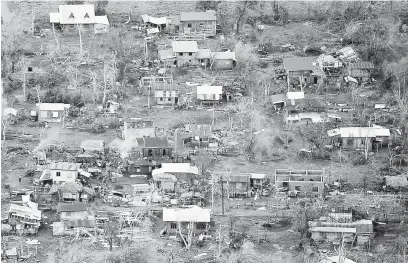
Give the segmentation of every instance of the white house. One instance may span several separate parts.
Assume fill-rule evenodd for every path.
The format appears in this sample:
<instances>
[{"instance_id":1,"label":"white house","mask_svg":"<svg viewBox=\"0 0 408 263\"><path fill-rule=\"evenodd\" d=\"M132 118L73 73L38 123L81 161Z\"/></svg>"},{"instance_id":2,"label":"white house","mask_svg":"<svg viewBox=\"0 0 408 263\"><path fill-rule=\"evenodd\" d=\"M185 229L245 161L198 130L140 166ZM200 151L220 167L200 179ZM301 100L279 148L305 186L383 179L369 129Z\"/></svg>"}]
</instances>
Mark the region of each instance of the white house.
<instances>
[{"instance_id":1,"label":"white house","mask_svg":"<svg viewBox=\"0 0 408 263\"><path fill-rule=\"evenodd\" d=\"M218 103L221 101L223 92L222 86L197 86L197 100L200 101L203 105L203 103L208 104L213 104Z\"/></svg>"},{"instance_id":2,"label":"white house","mask_svg":"<svg viewBox=\"0 0 408 263\"><path fill-rule=\"evenodd\" d=\"M50 22L54 25L60 25L65 35L66 34L78 34L78 29L85 33L93 33L98 34L106 32L109 26L109 22L107 16L95 16L95 9L93 4L89 5L59 5L59 13L50 13Z\"/></svg>"},{"instance_id":3,"label":"white house","mask_svg":"<svg viewBox=\"0 0 408 263\"><path fill-rule=\"evenodd\" d=\"M61 184L67 182L75 182L78 177L78 174L81 164L77 163L71 163L65 162L55 163L55 162L50 164L48 169L49 169L51 173L51 177L54 184Z\"/></svg>"},{"instance_id":4,"label":"white house","mask_svg":"<svg viewBox=\"0 0 408 263\"><path fill-rule=\"evenodd\" d=\"M39 103L38 105L37 103L39 113L38 116L38 121L53 122L61 122L66 115L67 114L67 110L70 108L70 104L58 103Z\"/></svg>"}]
</instances>

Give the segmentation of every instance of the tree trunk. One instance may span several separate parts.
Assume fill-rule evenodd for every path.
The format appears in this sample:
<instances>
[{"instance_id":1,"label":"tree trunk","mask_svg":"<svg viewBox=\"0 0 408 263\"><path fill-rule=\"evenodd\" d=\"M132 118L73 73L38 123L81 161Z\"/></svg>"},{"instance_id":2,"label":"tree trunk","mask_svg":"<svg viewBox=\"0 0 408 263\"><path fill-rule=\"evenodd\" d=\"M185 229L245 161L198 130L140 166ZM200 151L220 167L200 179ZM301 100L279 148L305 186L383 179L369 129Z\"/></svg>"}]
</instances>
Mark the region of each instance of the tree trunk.
<instances>
[{"instance_id":1,"label":"tree trunk","mask_svg":"<svg viewBox=\"0 0 408 263\"><path fill-rule=\"evenodd\" d=\"M80 49L80 55L82 55L82 41L81 30L79 24L77 24L78 31L79 35Z\"/></svg>"},{"instance_id":2,"label":"tree trunk","mask_svg":"<svg viewBox=\"0 0 408 263\"><path fill-rule=\"evenodd\" d=\"M23 101L26 101L26 76L24 72L22 73L23 81L23 94L24 98ZM24 68L23 70L25 70ZM24 64L25 66L25 63Z\"/></svg>"},{"instance_id":3,"label":"tree trunk","mask_svg":"<svg viewBox=\"0 0 408 263\"><path fill-rule=\"evenodd\" d=\"M36 13L32 12L32 29L31 27L32 31L32 36L34 36L34 28L35 14Z\"/></svg>"},{"instance_id":4,"label":"tree trunk","mask_svg":"<svg viewBox=\"0 0 408 263\"><path fill-rule=\"evenodd\" d=\"M55 28L54 24L52 24L52 28L54 37L56 42L57 49L56 49L59 53L60 51L60 47L59 42L57 36L55 32Z\"/></svg>"}]
</instances>

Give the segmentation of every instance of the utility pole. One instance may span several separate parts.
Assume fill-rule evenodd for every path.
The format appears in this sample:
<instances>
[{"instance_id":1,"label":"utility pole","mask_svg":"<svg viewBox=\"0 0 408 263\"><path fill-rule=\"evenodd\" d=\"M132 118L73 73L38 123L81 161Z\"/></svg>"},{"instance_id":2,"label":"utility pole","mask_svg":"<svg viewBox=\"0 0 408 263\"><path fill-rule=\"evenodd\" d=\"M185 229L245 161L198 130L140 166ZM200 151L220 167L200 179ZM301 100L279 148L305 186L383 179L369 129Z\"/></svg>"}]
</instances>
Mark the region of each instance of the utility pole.
<instances>
[{"instance_id":1,"label":"utility pole","mask_svg":"<svg viewBox=\"0 0 408 263\"><path fill-rule=\"evenodd\" d=\"M220 180L221 184L221 188L222 202L222 214L224 217L224 193L223 180L223 176L222 174Z\"/></svg>"}]
</instances>

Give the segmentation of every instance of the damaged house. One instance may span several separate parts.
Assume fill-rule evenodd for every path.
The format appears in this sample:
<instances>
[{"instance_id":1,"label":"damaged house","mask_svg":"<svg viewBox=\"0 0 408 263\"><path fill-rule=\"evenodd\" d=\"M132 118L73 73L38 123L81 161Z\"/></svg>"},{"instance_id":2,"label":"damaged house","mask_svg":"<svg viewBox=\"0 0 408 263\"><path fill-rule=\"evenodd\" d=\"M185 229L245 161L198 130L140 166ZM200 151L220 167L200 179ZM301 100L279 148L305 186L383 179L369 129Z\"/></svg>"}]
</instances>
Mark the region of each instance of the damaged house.
<instances>
[{"instance_id":1,"label":"damaged house","mask_svg":"<svg viewBox=\"0 0 408 263\"><path fill-rule=\"evenodd\" d=\"M351 63L348 65L347 70L348 76L355 78L361 81L361 80L366 78L370 78L372 73L375 68L373 63L369 62L360 62L356 63Z\"/></svg>"},{"instance_id":2,"label":"damaged house","mask_svg":"<svg viewBox=\"0 0 408 263\"><path fill-rule=\"evenodd\" d=\"M168 208L163 208L163 222L166 223L166 232L170 235L175 235L187 232L188 228L192 227L198 231L206 231L211 218L210 213L210 209L204 209L197 206L193 206L188 208L178 208L174 209ZM190 225L193 224L193 226Z\"/></svg>"},{"instance_id":3,"label":"damaged house","mask_svg":"<svg viewBox=\"0 0 408 263\"><path fill-rule=\"evenodd\" d=\"M287 104L284 110L284 121L288 128L292 128L295 125L302 125L312 123L319 123L324 121L326 117L326 107L323 103L316 99L302 98L304 99L297 99L287 100ZM289 93L294 93L293 91Z\"/></svg>"},{"instance_id":4,"label":"damaged house","mask_svg":"<svg viewBox=\"0 0 408 263\"><path fill-rule=\"evenodd\" d=\"M68 109L70 108L70 104L56 103L39 103L38 105L37 103L38 109L38 121L41 122L54 122L61 123L68 114Z\"/></svg>"},{"instance_id":5,"label":"damaged house","mask_svg":"<svg viewBox=\"0 0 408 263\"><path fill-rule=\"evenodd\" d=\"M42 213L38 208L38 204L32 202L28 202L21 205L11 203L8 212L8 218L10 223L15 222L16 230L23 233L37 233L39 227L40 227L42 218L41 213Z\"/></svg>"},{"instance_id":6,"label":"damaged house","mask_svg":"<svg viewBox=\"0 0 408 263\"><path fill-rule=\"evenodd\" d=\"M325 186L325 178L323 170L299 170L279 169L275 169L275 185L276 189L281 189L281 192L287 192L291 196L321 196L324 194Z\"/></svg>"},{"instance_id":7,"label":"damaged house","mask_svg":"<svg viewBox=\"0 0 408 263\"><path fill-rule=\"evenodd\" d=\"M158 18L150 16L146 14L145 13L142 17L143 22L146 29L155 28L159 29L157 30L159 31L163 31L166 27L167 22L167 18L165 17Z\"/></svg>"},{"instance_id":8,"label":"damaged house","mask_svg":"<svg viewBox=\"0 0 408 263\"><path fill-rule=\"evenodd\" d=\"M142 95L149 95L154 94L155 89L156 90L175 90L176 86L173 82L173 78L171 77L157 76L151 76L147 77L143 77L141 78L139 83L140 93L142 93Z\"/></svg>"},{"instance_id":9,"label":"damaged house","mask_svg":"<svg viewBox=\"0 0 408 263\"><path fill-rule=\"evenodd\" d=\"M232 70L236 65L236 63L235 52L232 52L228 51L226 52L213 52L211 53L212 63L212 68L218 70Z\"/></svg>"},{"instance_id":10,"label":"damaged house","mask_svg":"<svg viewBox=\"0 0 408 263\"><path fill-rule=\"evenodd\" d=\"M177 90L175 89L173 90L155 90L154 93L155 103L158 105L176 105L178 104L179 94Z\"/></svg>"},{"instance_id":11,"label":"damaged house","mask_svg":"<svg viewBox=\"0 0 408 263\"><path fill-rule=\"evenodd\" d=\"M122 133L122 139L129 141L130 140L136 140L145 137L155 137L156 135L156 130L154 127L153 121L151 120L145 120L138 118L132 118L125 121L123 126Z\"/></svg>"},{"instance_id":12,"label":"damaged house","mask_svg":"<svg viewBox=\"0 0 408 263\"><path fill-rule=\"evenodd\" d=\"M57 207L57 211L59 214L61 221L69 221L82 220L87 219L87 218L89 214L87 206L87 204L83 202L71 203L63 203L59 202Z\"/></svg>"},{"instance_id":13,"label":"damaged house","mask_svg":"<svg viewBox=\"0 0 408 263\"><path fill-rule=\"evenodd\" d=\"M197 41L175 41L173 42L172 43L172 50L173 52L176 57L177 62L177 66L182 67L187 66L198 65L200 62L196 59L196 55L198 51Z\"/></svg>"},{"instance_id":14,"label":"damaged house","mask_svg":"<svg viewBox=\"0 0 408 263\"><path fill-rule=\"evenodd\" d=\"M216 14L214 10L209 10L205 12L180 12L180 19L179 32L186 34L204 34L210 36L216 36Z\"/></svg>"},{"instance_id":15,"label":"damaged house","mask_svg":"<svg viewBox=\"0 0 408 263\"><path fill-rule=\"evenodd\" d=\"M95 16L95 9L93 4L91 5L87 5L59 5L59 13L50 13L50 22L53 26L58 25L60 26L64 34L78 34L78 30L81 30L81 33L96 34L106 33L109 27L109 23L108 19L106 15L102 16Z\"/></svg>"},{"instance_id":16,"label":"damaged house","mask_svg":"<svg viewBox=\"0 0 408 263\"><path fill-rule=\"evenodd\" d=\"M221 86L197 86L197 101L201 104L207 104L211 105L218 104L222 101L223 87Z\"/></svg>"},{"instance_id":17,"label":"damaged house","mask_svg":"<svg viewBox=\"0 0 408 263\"><path fill-rule=\"evenodd\" d=\"M105 141L101 140L86 140L82 142L81 141L81 145L82 153L92 153L103 154L108 150Z\"/></svg>"},{"instance_id":18,"label":"damaged house","mask_svg":"<svg viewBox=\"0 0 408 263\"><path fill-rule=\"evenodd\" d=\"M179 184L184 183L190 184L194 184L195 175L199 175L199 171L197 167L193 166L189 163L162 163L162 167L158 169L152 171L153 178L161 180L165 177L170 178L172 182L176 179ZM175 182L172 184L170 180L166 179L167 183L165 183L167 190L171 190L176 189ZM163 187L162 181L155 181L157 188ZM173 177L167 175L173 175Z\"/></svg>"},{"instance_id":19,"label":"damaged house","mask_svg":"<svg viewBox=\"0 0 408 263\"><path fill-rule=\"evenodd\" d=\"M148 158L156 158L171 157L172 153L172 147L171 147L167 138L154 137L152 138L144 137L146 138L137 139L137 142L138 146L141 150L141 154L143 158L147 157Z\"/></svg>"},{"instance_id":20,"label":"damaged house","mask_svg":"<svg viewBox=\"0 0 408 263\"><path fill-rule=\"evenodd\" d=\"M196 124L186 124L185 127L185 132L183 137L185 137L183 140L183 145L189 148L206 148L211 147L209 148L217 147L218 145L219 138L218 138L212 134L212 128L210 124L202 124L204 125Z\"/></svg>"},{"instance_id":21,"label":"damaged house","mask_svg":"<svg viewBox=\"0 0 408 263\"><path fill-rule=\"evenodd\" d=\"M379 126L374 126L372 127L342 127L334 129L327 131L328 137L332 138L332 143L337 147L342 147L342 149L353 150L362 150L367 149L371 150L373 148L373 144L377 144L381 145L389 143L390 134L390 130Z\"/></svg>"},{"instance_id":22,"label":"damaged house","mask_svg":"<svg viewBox=\"0 0 408 263\"><path fill-rule=\"evenodd\" d=\"M313 221L309 221L309 231L312 233L311 238L316 241L320 241L337 242L341 243L342 240L347 243L355 243L358 245L364 245L370 242L370 240L373 236L374 233L372 220L361 220L352 222L352 214L351 210L335 209L326 217L321 217L320 219Z\"/></svg>"},{"instance_id":23,"label":"damaged house","mask_svg":"<svg viewBox=\"0 0 408 263\"><path fill-rule=\"evenodd\" d=\"M318 84L321 82L325 74L320 68L314 65L314 60L311 58L306 58L300 57L298 58L287 58L283 59L283 66L286 73L287 82L288 86L288 92L291 88L295 90L300 87L301 92L307 85Z\"/></svg>"},{"instance_id":24,"label":"damaged house","mask_svg":"<svg viewBox=\"0 0 408 263\"><path fill-rule=\"evenodd\" d=\"M263 184L265 181L266 174L244 173L235 174L228 177L230 178L222 177L222 182L224 185L224 189L226 189L228 197L234 198L241 197L249 197L253 196L255 190L263 190Z\"/></svg>"},{"instance_id":25,"label":"damaged house","mask_svg":"<svg viewBox=\"0 0 408 263\"><path fill-rule=\"evenodd\" d=\"M48 170L50 171L53 184L61 184L66 182L70 182L74 183L78 178L78 175L81 164L77 163L72 163L64 162L54 163L56 162L49 164Z\"/></svg>"}]
</instances>

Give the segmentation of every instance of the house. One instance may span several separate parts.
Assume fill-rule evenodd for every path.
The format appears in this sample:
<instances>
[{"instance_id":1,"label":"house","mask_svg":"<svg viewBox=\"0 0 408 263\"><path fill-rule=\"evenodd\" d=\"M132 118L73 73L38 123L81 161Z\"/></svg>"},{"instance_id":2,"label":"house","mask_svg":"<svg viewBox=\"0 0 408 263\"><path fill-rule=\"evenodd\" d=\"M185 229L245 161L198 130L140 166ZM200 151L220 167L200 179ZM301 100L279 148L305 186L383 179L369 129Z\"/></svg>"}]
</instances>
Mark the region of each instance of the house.
<instances>
[{"instance_id":1,"label":"house","mask_svg":"<svg viewBox=\"0 0 408 263\"><path fill-rule=\"evenodd\" d=\"M228 197L250 197L251 195L251 190L250 186L251 176L250 174L236 174L229 176L229 178L223 177L222 178L222 182L224 185L224 189L226 189L228 194L227 193Z\"/></svg>"},{"instance_id":2,"label":"house","mask_svg":"<svg viewBox=\"0 0 408 263\"><path fill-rule=\"evenodd\" d=\"M196 56L196 58L198 61L200 65L200 66L205 67L210 66L211 62L211 55L212 57L211 50L209 49L198 49Z\"/></svg>"},{"instance_id":3,"label":"house","mask_svg":"<svg viewBox=\"0 0 408 263\"><path fill-rule=\"evenodd\" d=\"M78 179L78 174L81 164L77 163L60 162L58 163L54 162L49 165L48 169L51 173L51 177L53 182L53 184L61 184L67 182L74 182Z\"/></svg>"},{"instance_id":4,"label":"house","mask_svg":"<svg viewBox=\"0 0 408 263\"><path fill-rule=\"evenodd\" d=\"M180 12L180 20L179 31L184 34L201 33L205 34L209 36L216 36L216 15L215 11L209 10L205 12Z\"/></svg>"},{"instance_id":5,"label":"house","mask_svg":"<svg viewBox=\"0 0 408 263\"><path fill-rule=\"evenodd\" d=\"M266 174L260 174L250 173L250 187L254 189L255 190L262 190L263 188L263 183L265 182L266 178Z\"/></svg>"},{"instance_id":6,"label":"house","mask_svg":"<svg viewBox=\"0 0 408 263\"><path fill-rule=\"evenodd\" d=\"M286 104L286 98L285 94L277 94L275 95L271 95L270 97L270 101L271 101L273 106L275 110L279 110L284 108Z\"/></svg>"},{"instance_id":7,"label":"house","mask_svg":"<svg viewBox=\"0 0 408 263\"><path fill-rule=\"evenodd\" d=\"M306 98L301 101L300 102L296 107L305 112L325 112L326 110L326 106L320 101L314 98Z\"/></svg>"},{"instance_id":8,"label":"house","mask_svg":"<svg viewBox=\"0 0 408 263\"><path fill-rule=\"evenodd\" d=\"M322 76L321 71L317 66L313 65L314 60L311 58L283 58L283 66L286 73L287 82L288 86L288 92L291 86L295 89L300 86L301 92L305 86L313 84L318 84Z\"/></svg>"},{"instance_id":9,"label":"house","mask_svg":"<svg viewBox=\"0 0 408 263\"><path fill-rule=\"evenodd\" d=\"M178 96L179 98L178 91L176 90L155 90L154 92L154 96L156 104L159 105L177 105L178 103Z\"/></svg>"},{"instance_id":10,"label":"house","mask_svg":"<svg viewBox=\"0 0 408 263\"><path fill-rule=\"evenodd\" d=\"M325 72L335 73L339 73L341 68L343 67L343 62L342 64L341 60L337 59L330 55L321 54L314 62L314 65L319 67L319 68Z\"/></svg>"},{"instance_id":11,"label":"house","mask_svg":"<svg viewBox=\"0 0 408 263\"><path fill-rule=\"evenodd\" d=\"M324 193L325 181L324 170L299 170L279 169L275 169L275 185L276 189L281 188L290 195L293 193L298 196L314 196L312 195L322 196Z\"/></svg>"},{"instance_id":12,"label":"house","mask_svg":"<svg viewBox=\"0 0 408 263\"><path fill-rule=\"evenodd\" d=\"M373 235L373 225L372 220L361 220L353 222L349 222L343 223L326 221L328 220L324 217L322 217L318 220L314 221L309 221L309 231L312 233L311 238L315 241L319 241L340 242L343 240L347 243L353 243L355 242L359 245L363 245L369 242L370 239Z\"/></svg>"},{"instance_id":13,"label":"house","mask_svg":"<svg viewBox=\"0 0 408 263\"><path fill-rule=\"evenodd\" d=\"M358 60L358 55L356 51L351 47L345 47L335 52L336 57L337 57L343 62L354 62Z\"/></svg>"},{"instance_id":14,"label":"house","mask_svg":"<svg viewBox=\"0 0 408 263\"><path fill-rule=\"evenodd\" d=\"M374 67L373 63L369 62L359 62L357 63L350 63L347 68L348 77L349 76L359 79L361 82L362 78L370 78L373 71L375 67Z\"/></svg>"},{"instance_id":15,"label":"house","mask_svg":"<svg viewBox=\"0 0 408 263\"><path fill-rule=\"evenodd\" d=\"M63 221L59 222L55 222L52 224L53 230L53 236L75 235L84 234L88 234L88 235L92 233L92 235L96 236L97 223L96 220L92 219L79 219L81 220Z\"/></svg>"},{"instance_id":16,"label":"house","mask_svg":"<svg viewBox=\"0 0 408 263\"><path fill-rule=\"evenodd\" d=\"M75 182L64 182L66 183L58 184L53 184L49 192L49 194L51 194L58 193L60 202L78 202L82 201L81 195L84 188L81 183ZM87 201L86 199L83 201Z\"/></svg>"},{"instance_id":17,"label":"house","mask_svg":"<svg viewBox=\"0 0 408 263\"><path fill-rule=\"evenodd\" d=\"M390 137L390 130L382 127L342 127L340 128L334 129L327 131L328 137L332 138L332 141L335 146L342 147L343 149L354 150L362 150L367 149L371 150L374 143L380 144L387 143Z\"/></svg>"},{"instance_id":18,"label":"house","mask_svg":"<svg viewBox=\"0 0 408 263\"><path fill-rule=\"evenodd\" d=\"M45 61L36 59L32 59L27 61L27 68L25 73L29 75L26 76L28 77L31 75L35 75L46 74L47 72L47 65Z\"/></svg>"},{"instance_id":19,"label":"house","mask_svg":"<svg viewBox=\"0 0 408 263\"><path fill-rule=\"evenodd\" d=\"M209 105L219 104L222 99L223 90L223 86L197 86L197 100L202 104L211 104Z\"/></svg>"},{"instance_id":20,"label":"house","mask_svg":"<svg viewBox=\"0 0 408 263\"><path fill-rule=\"evenodd\" d=\"M147 175L131 175L128 177L122 177L118 178L116 182L117 184L122 186L122 188L120 191L125 193L130 194L134 197L146 198L149 194L151 189L151 187L147 179Z\"/></svg>"},{"instance_id":21,"label":"house","mask_svg":"<svg viewBox=\"0 0 408 263\"><path fill-rule=\"evenodd\" d=\"M69 104L57 103L39 103L38 105L37 103L39 113L38 116L38 121L43 122L57 122L59 123L63 121L63 120L67 115L67 111L70 107L70 105Z\"/></svg>"},{"instance_id":22,"label":"house","mask_svg":"<svg viewBox=\"0 0 408 263\"><path fill-rule=\"evenodd\" d=\"M341 256L331 256L333 257L328 257L318 263L356 263L356 262L347 258L343 256L339 257Z\"/></svg>"},{"instance_id":23,"label":"house","mask_svg":"<svg viewBox=\"0 0 408 263\"><path fill-rule=\"evenodd\" d=\"M58 25L61 27L64 34L78 34L79 28L83 33L94 34L98 34L107 32L109 26L109 22L107 16L95 16L95 10L94 5L59 5L59 13L50 13L50 22L53 26Z\"/></svg>"},{"instance_id":24,"label":"house","mask_svg":"<svg viewBox=\"0 0 408 263\"><path fill-rule=\"evenodd\" d=\"M164 65L168 66L177 65L177 58L171 47L170 49L166 49L158 50L158 55L159 59Z\"/></svg>"},{"instance_id":25,"label":"house","mask_svg":"<svg viewBox=\"0 0 408 263\"><path fill-rule=\"evenodd\" d=\"M217 147L219 143L219 138L212 134L212 128L211 124L185 124L185 131L183 135L182 134L183 140L183 145L189 148L208 148Z\"/></svg>"},{"instance_id":26,"label":"house","mask_svg":"<svg viewBox=\"0 0 408 263\"><path fill-rule=\"evenodd\" d=\"M85 152L88 153L94 152L104 154L106 149L107 150L105 141L101 140L86 140L81 143L81 146L80 146L84 154Z\"/></svg>"},{"instance_id":27,"label":"house","mask_svg":"<svg viewBox=\"0 0 408 263\"><path fill-rule=\"evenodd\" d=\"M31 202L27 202L22 205L16 204L11 203L8 212L8 217L9 221L16 221L16 230L18 231L32 233L36 233L41 224L42 212L38 208L38 204Z\"/></svg>"},{"instance_id":28,"label":"house","mask_svg":"<svg viewBox=\"0 0 408 263\"><path fill-rule=\"evenodd\" d=\"M154 94L155 89L156 90L176 90L176 86L173 82L173 78L172 77L156 76L151 76L147 77L142 77L139 83L140 92L144 95L149 95Z\"/></svg>"},{"instance_id":29,"label":"house","mask_svg":"<svg viewBox=\"0 0 408 263\"><path fill-rule=\"evenodd\" d=\"M162 138L158 137L148 138L149 137L145 138L137 139L137 143L142 153L142 157L153 157L151 158L160 157L171 157L172 153L172 148L169 144L167 138Z\"/></svg>"},{"instance_id":30,"label":"house","mask_svg":"<svg viewBox=\"0 0 408 263\"><path fill-rule=\"evenodd\" d=\"M142 17L143 22L146 29L152 28L156 28L160 31L164 30L166 27L167 22L167 18L165 17L158 18L150 16L146 14L145 13Z\"/></svg>"},{"instance_id":31,"label":"house","mask_svg":"<svg viewBox=\"0 0 408 263\"><path fill-rule=\"evenodd\" d=\"M162 163L162 167L158 169L156 169L152 171L152 175L157 177L158 175L169 174L174 175L178 182L193 183L195 176L199 174L199 170L197 166L193 166L189 163Z\"/></svg>"},{"instance_id":32,"label":"house","mask_svg":"<svg viewBox=\"0 0 408 263\"><path fill-rule=\"evenodd\" d=\"M198 50L197 42L195 41L176 41L172 42L172 50L176 57L177 61L177 66L181 67L185 66L198 65L199 63L196 57Z\"/></svg>"},{"instance_id":33,"label":"house","mask_svg":"<svg viewBox=\"0 0 408 263\"><path fill-rule=\"evenodd\" d=\"M232 70L236 65L236 63L235 52L232 52L228 51L226 52L212 52L211 56L212 58L212 68L219 70Z\"/></svg>"},{"instance_id":34,"label":"house","mask_svg":"<svg viewBox=\"0 0 408 263\"><path fill-rule=\"evenodd\" d=\"M127 164L125 174L130 176L135 175L142 175L151 176L153 170L157 168L160 168L161 164L160 162L152 160L145 160L141 159L143 160L132 161L128 161L128 166Z\"/></svg>"},{"instance_id":35,"label":"house","mask_svg":"<svg viewBox=\"0 0 408 263\"><path fill-rule=\"evenodd\" d=\"M193 206L188 208L178 208L174 209L170 208L163 208L163 220L166 224L167 231L171 236L180 232L184 233L187 229L189 224L194 224L193 229L200 231L206 231L211 218L210 213L210 209L205 209L197 206Z\"/></svg>"},{"instance_id":36,"label":"house","mask_svg":"<svg viewBox=\"0 0 408 263\"><path fill-rule=\"evenodd\" d=\"M385 185L389 187L396 188L404 187L408 187L408 182L407 177L403 175L398 175L400 176L386 176L384 177Z\"/></svg>"},{"instance_id":37,"label":"house","mask_svg":"<svg viewBox=\"0 0 408 263\"><path fill-rule=\"evenodd\" d=\"M89 214L87 206L87 204L83 202L73 203L63 203L59 202L57 206L57 211L60 215L60 219L63 221L69 221L82 220L87 219L87 218Z\"/></svg>"},{"instance_id":38,"label":"house","mask_svg":"<svg viewBox=\"0 0 408 263\"><path fill-rule=\"evenodd\" d=\"M177 179L175 175L166 173L152 173L154 184L156 188L163 192L168 193L168 192L173 193L176 191L176 187Z\"/></svg>"},{"instance_id":39,"label":"house","mask_svg":"<svg viewBox=\"0 0 408 263\"><path fill-rule=\"evenodd\" d=\"M155 137L156 135L156 129L152 126L154 126L154 124L152 120L137 118L131 118L125 121L124 122L124 123L122 131L122 139L127 140L134 140L145 137Z\"/></svg>"}]
</instances>

